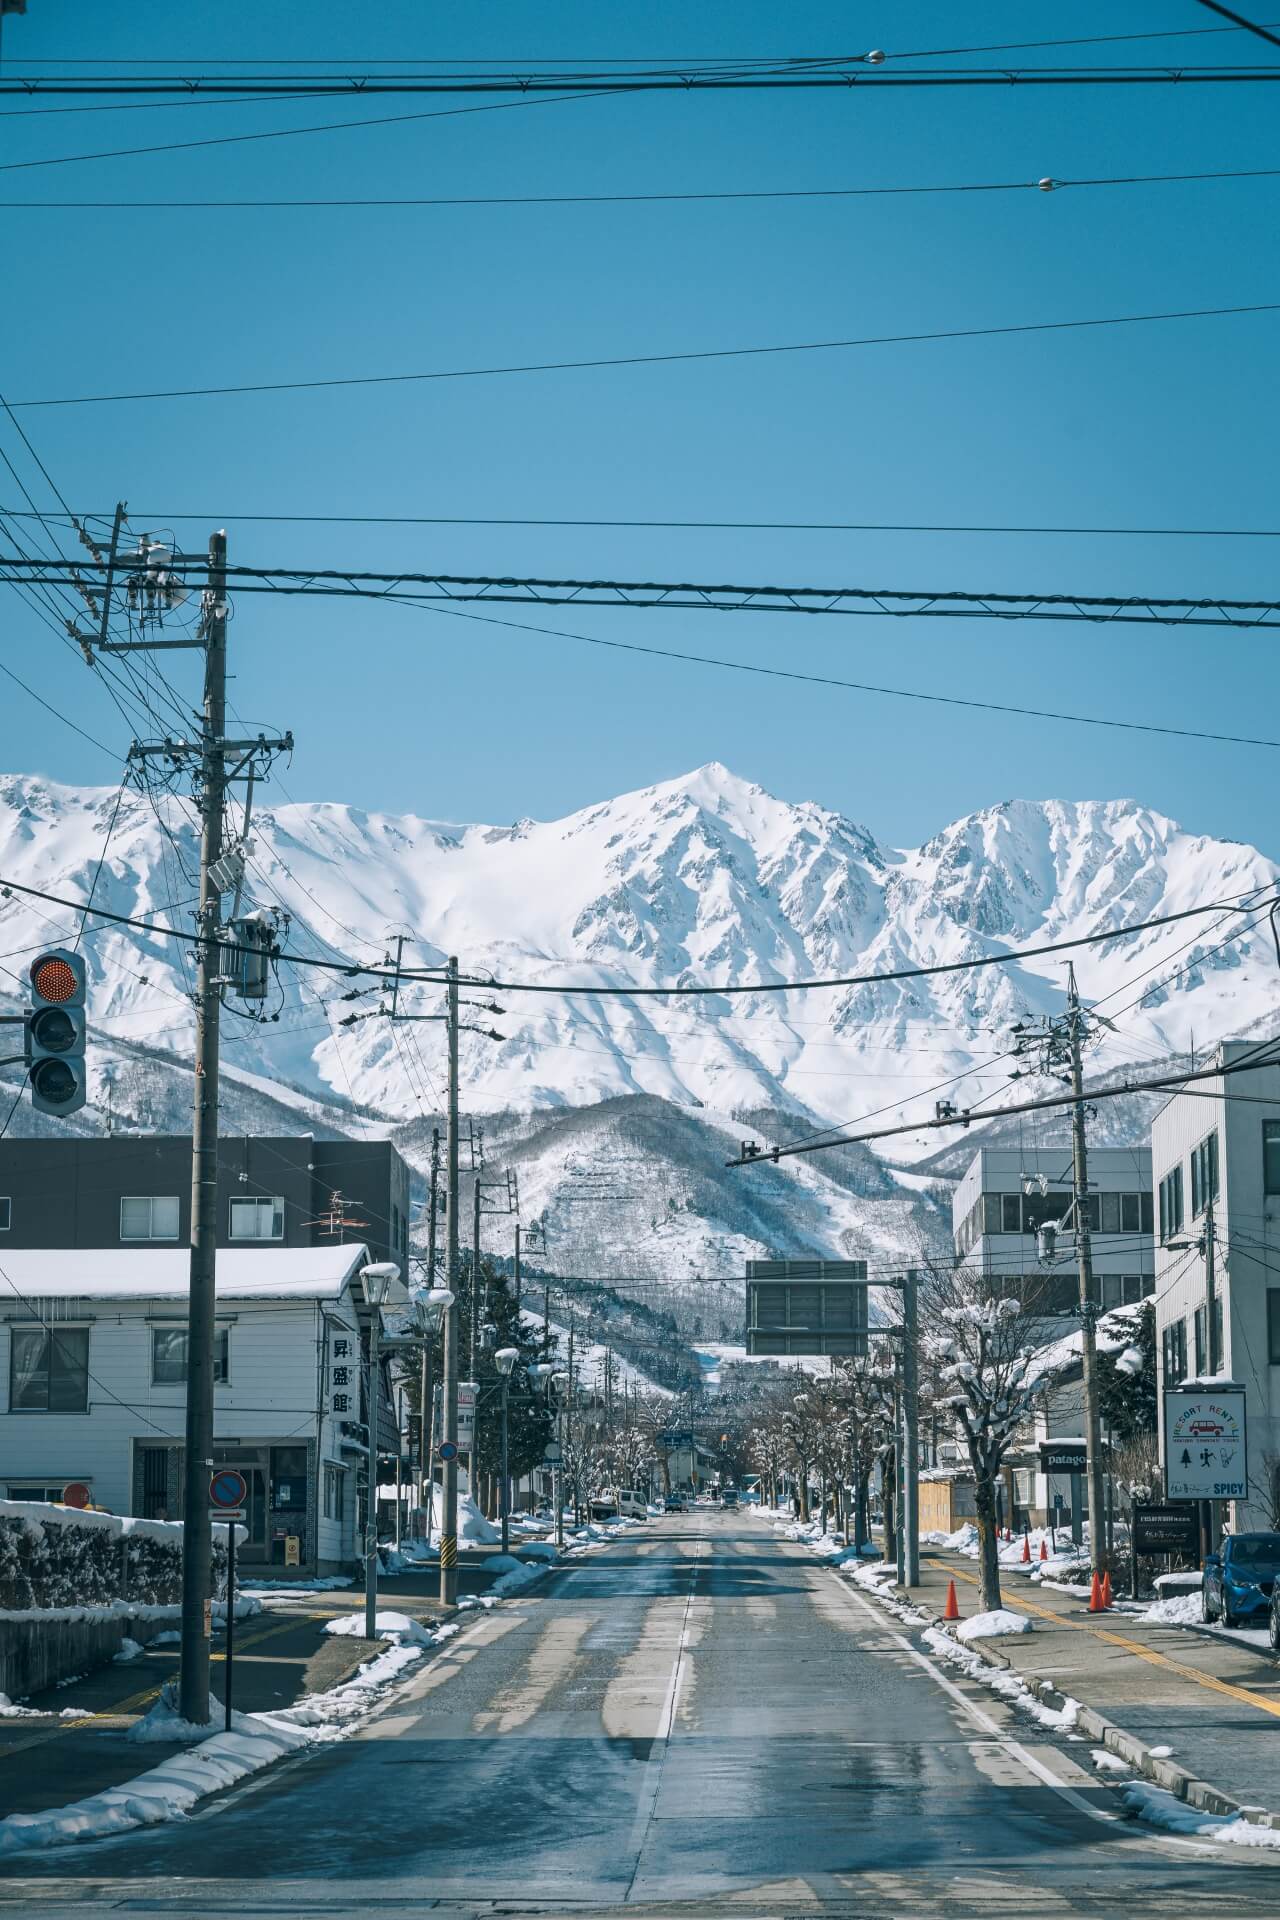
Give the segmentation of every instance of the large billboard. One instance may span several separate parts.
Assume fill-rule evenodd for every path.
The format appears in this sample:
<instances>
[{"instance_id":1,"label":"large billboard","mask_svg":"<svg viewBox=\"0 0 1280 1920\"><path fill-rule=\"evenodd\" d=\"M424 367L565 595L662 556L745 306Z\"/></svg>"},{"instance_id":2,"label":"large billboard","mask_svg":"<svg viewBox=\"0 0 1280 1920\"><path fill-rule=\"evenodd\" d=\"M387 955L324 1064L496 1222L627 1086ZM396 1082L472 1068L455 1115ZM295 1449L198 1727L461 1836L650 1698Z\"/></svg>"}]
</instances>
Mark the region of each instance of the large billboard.
<instances>
[{"instance_id":1,"label":"large billboard","mask_svg":"<svg viewBox=\"0 0 1280 1920\"><path fill-rule=\"evenodd\" d=\"M747 1351L749 1355L862 1355L867 1351L867 1266L865 1261L834 1262L817 1260L747 1262Z\"/></svg>"}]
</instances>

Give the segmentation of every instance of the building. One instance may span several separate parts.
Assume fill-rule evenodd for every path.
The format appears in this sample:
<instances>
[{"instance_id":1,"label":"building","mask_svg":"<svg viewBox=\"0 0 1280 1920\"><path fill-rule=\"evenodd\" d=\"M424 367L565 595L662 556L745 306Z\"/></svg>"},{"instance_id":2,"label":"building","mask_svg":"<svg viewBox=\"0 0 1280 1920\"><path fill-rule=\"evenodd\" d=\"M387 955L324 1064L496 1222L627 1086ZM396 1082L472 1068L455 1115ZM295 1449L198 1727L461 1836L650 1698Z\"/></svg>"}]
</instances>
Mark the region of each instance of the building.
<instances>
[{"instance_id":1,"label":"building","mask_svg":"<svg viewBox=\"0 0 1280 1920\"><path fill-rule=\"evenodd\" d=\"M83 1481L94 1504L117 1514L174 1519L182 1518L189 1250L115 1246L103 1249L7 1250L0 1254L0 1494L15 1499L60 1500L65 1484ZM370 1249L356 1245L219 1249L216 1258L214 1465L239 1468L248 1483L246 1564L325 1572L352 1564L362 1518L367 1440L362 1349L370 1317L358 1278ZM384 1451L397 1452L397 1437L384 1380L379 1382L379 1442Z\"/></svg>"},{"instance_id":2,"label":"building","mask_svg":"<svg viewBox=\"0 0 1280 1920\"><path fill-rule=\"evenodd\" d=\"M1163 1389L1189 1378L1228 1377L1245 1387L1250 1498L1227 1504L1233 1530L1273 1527L1280 1512L1280 1067L1279 1063L1208 1079L1173 1095L1155 1117L1152 1129L1152 1164L1158 1207L1156 1338L1160 1380L1163 1460ZM1257 1045L1229 1041L1219 1047L1210 1065L1234 1069L1258 1054ZM1213 1257L1215 1313L1209 1313L1209 1251Z\"/></svg>"},{"instance_id":3,"label":"building","mask_svg":"<svg viewBox=\"0 0 1280 1920\"><path fill-rule=\"evenodd\" d=\"M101 1138L0 1140L0 1264L12 1249L102 1248L190 1244L191 1136L116 1136ZM371 1259L407 1263L410 1197L410 1171L398 1151L387 1141L320 1140L304 1135L295 1137L223 1136L218 1148L217 1241L219 1247L303 1248L358 1241L368 1247Z\"/></svg>"},{"instance_id":4,"label":"building","mask_svg":"<svg viewBox=\"0 0 1280 1920\"><path fill-rule=\"evenodd\" d=\"M1073 1180L1070 1145L1046 1148L980 1147L952 1196L955 1261L977 1269L1053 1318L1078 1318L1079 1300L1075 1239L1071 1224ZM1153 1225L1152 1156L1148 1147L1102 1147L1089 1152L1091 1253L1098 1307L1104 1311L1148 1297L1155 1289ZM1044 1225L1059 1225L1054 1265L1041 1265L1036 1233Z\"/></svg>"}]
</instances>

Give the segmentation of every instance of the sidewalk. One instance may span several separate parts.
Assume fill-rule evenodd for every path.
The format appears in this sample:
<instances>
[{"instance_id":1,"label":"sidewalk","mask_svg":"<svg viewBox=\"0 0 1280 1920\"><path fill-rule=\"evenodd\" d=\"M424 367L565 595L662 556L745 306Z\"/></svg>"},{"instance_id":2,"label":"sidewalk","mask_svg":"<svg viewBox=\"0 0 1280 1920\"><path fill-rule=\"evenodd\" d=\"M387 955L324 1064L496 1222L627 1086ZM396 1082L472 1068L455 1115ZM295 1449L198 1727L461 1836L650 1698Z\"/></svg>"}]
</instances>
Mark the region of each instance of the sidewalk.
<instances>
[{"instance_id":1,"label":"sidewalk","mask_svg":"<svg viewBox=\"0 0 1280 1920\"><path fill-rule=\"evenodd\" d=\"M1106 1614L1090 1615L1087 1596L1030 1579L1037 1567L1014 1564L1000 1568L1003 1605L1031 1620L1033 1630L970 1643L986 1660L1008 1665L1032 1685L1043 1679L1057 1693L1072 1697L1149 1749L1168 1749L1167 1761L1246 1808L1266 1808L1280 1826L1280 1664L1266 1649L1235 1634L1143 1621L1147 1603L1121 1602ZM903 1597L941 1618L949 1579L955 1579L962 1620L981 1612L977 1563L962 1553L926 1547L921 1554L921 1587L905 1591ZM1153 1778L1171 1768L1143 1766ZM1178 1791L1181 1784L1172 1778L1161 1781Z\"/></svg>"}]
</instances>

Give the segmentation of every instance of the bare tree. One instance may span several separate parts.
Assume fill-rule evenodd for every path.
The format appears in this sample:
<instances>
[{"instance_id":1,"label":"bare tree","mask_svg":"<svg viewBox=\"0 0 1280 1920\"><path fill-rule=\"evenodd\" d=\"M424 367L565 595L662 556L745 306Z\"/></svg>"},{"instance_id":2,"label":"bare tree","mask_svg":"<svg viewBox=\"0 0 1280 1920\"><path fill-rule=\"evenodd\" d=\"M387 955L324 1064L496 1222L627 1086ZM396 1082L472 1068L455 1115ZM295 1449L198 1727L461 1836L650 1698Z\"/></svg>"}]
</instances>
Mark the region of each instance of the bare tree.
<instances>
[{"instance_id":1,"label":"bare tree","mask_svg":"<svg viewBox=\"0 0 1280 1920\"><path fill-rule=\"evenodd\" d=\"M999 1283L973 1268L930 1269L922 1293L922 1325L929 1329L921 1341L926 1357L936 1365L940 1394L936 1405L951 1412L965 1440L974 1477L983 1609L994 1610L1001 1606L997 1522L997 1484L1009 1447L1058 1373L1074 1356L1062 1351L1066 1343L1056 1343L1062 1361L1056 1366L1043 1343L1043 1316L1024 1307L1020 1299L998 1295Z\"/></svg>"}]
</instances>

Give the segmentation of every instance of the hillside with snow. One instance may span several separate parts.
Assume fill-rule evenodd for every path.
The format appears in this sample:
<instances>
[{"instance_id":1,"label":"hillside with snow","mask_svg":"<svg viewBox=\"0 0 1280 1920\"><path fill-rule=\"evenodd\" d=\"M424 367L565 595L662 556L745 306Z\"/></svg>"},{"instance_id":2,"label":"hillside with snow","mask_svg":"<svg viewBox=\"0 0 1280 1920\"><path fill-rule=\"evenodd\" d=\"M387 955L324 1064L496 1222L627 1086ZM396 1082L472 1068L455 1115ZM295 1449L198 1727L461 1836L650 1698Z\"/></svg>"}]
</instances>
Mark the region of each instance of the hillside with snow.
<instances>
[{"instance_id":1,"label":"hillside with snow","mask_svg":"<svg viewBox=\"0 0 1280 1920\"><path fill-rule=\"evenodd\" d=\"M769 1141L819 1125L927 1119L940 1092L960 1107L1012 1099L1006 1051L1015 1022L1063 1007L1066 957L1050 955L997 967L778 994L777 983L935 967L1065 940L1275 887L1277 865L1253 847L1195 835L1133 801L1009 801L948 825L918 849L887 848L853 820L809 802L785 802L715 764L550 822L468 826L320 803L262 808L254 816L245 901L287 911L289 953L341 963L382 961L403 934L406 966L435 967L456 953L468 977L505 983L470 988L460 1061L464 1110L489 1124L493 1154L519 1168L526 1211L545 1213L580 1271L672 1276L735 1273L753 1252L907 1250L938 1218L927 1175L948 1172L929 1133L895 1139L891 1157L927 1176L893 1175L865 1152L729 1174L722 1164L748 1132ZM226 1124L258 1131L391 1132L421 1166L442 1101L444 1033L438 1021L391 1026L383 992L348 974L283 964L264 1020L223 1019ZM95 906L190 932L197 840L189 809L174 798L59 786L30 775L0 780L0 881L82 901L95 883ZM1266 919L1231 939L1241 917L1227 910L1076 952L1081 991L1116 1023L1089 1065L1092 1074L1165 1057L1271 1022L1277 971ZM76 1124L176 1130L189 1124L190 948L155 933L90 920L82 944L90 968L94 1103ZM0 894L0 1009L21 1005L23 956L78 929L74 911L12 891ZM744 990L702 997L606 997L599 988L713 984ZM437 1014L439 989L419 984L401 991L401 1012ZM40 1127L22 1101L13 1130Z\"/></svg>"}]
</instances>

